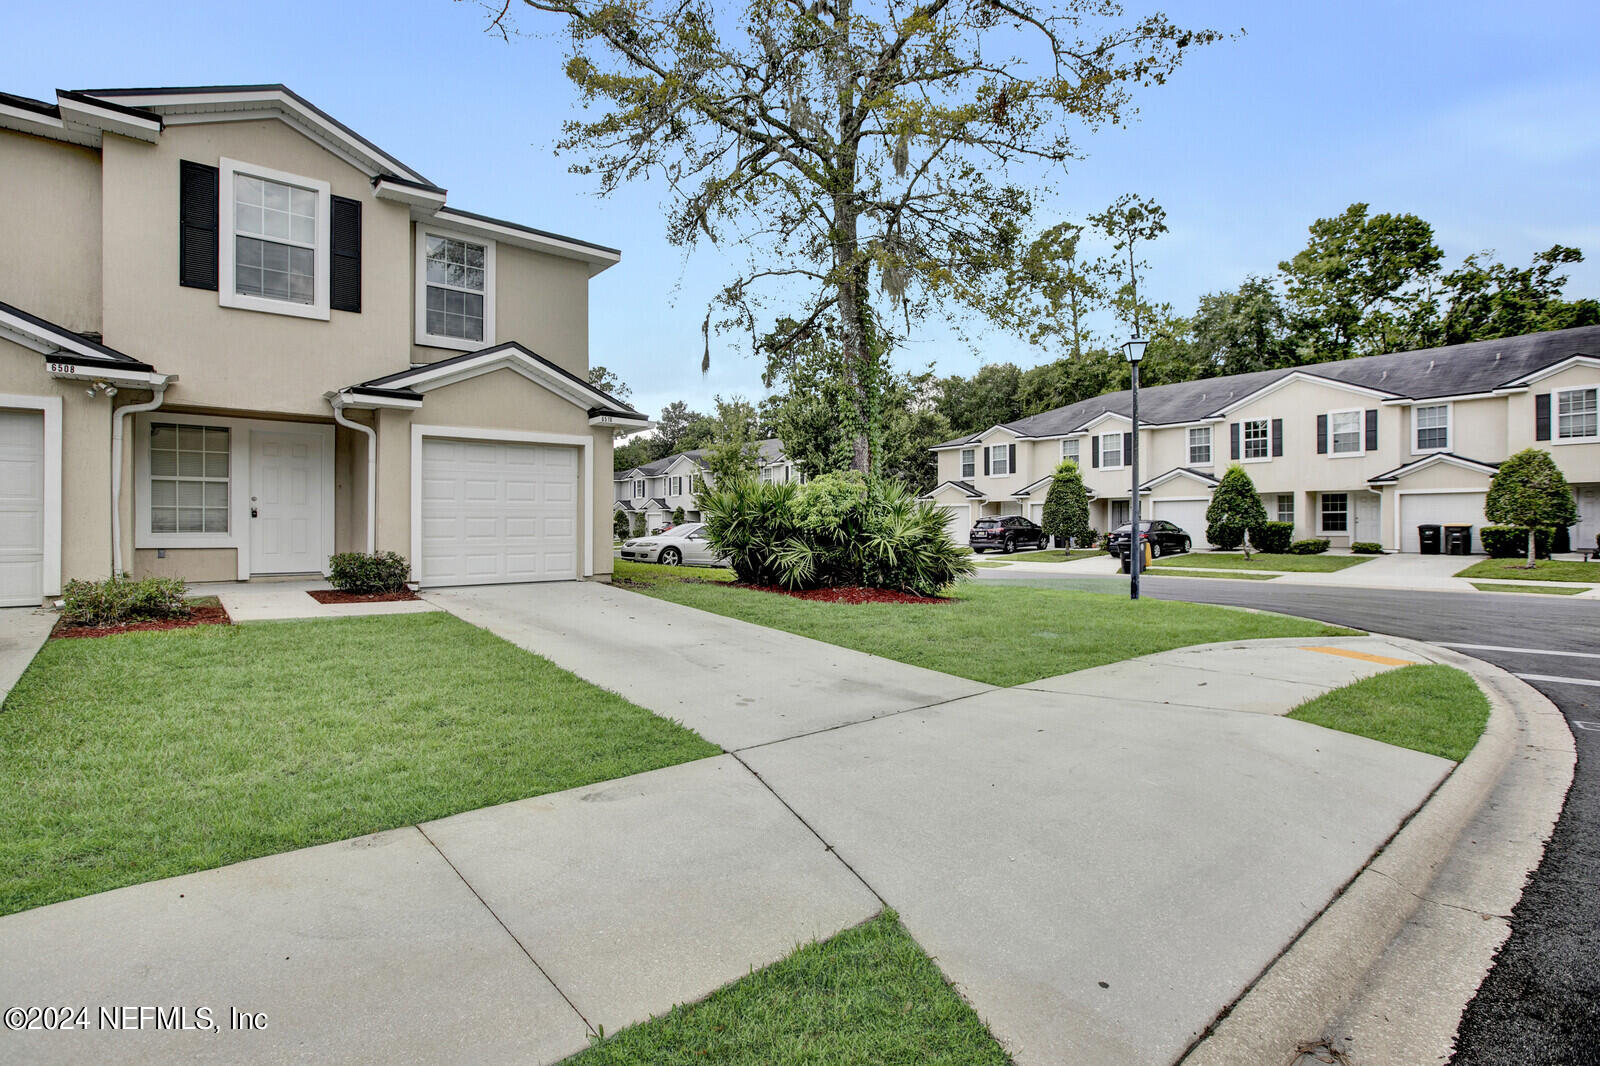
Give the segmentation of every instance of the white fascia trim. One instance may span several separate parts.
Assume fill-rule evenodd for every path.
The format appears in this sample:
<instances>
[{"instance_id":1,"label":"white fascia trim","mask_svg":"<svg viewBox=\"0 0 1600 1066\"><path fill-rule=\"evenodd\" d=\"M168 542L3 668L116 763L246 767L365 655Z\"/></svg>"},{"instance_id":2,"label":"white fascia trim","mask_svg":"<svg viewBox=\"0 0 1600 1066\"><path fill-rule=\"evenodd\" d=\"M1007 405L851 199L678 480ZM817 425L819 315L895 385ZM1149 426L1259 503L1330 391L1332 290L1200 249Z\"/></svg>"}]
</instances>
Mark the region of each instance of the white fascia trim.
<instances>
[{"instance_id":1,"label":"white fascia trim","mask_svg":"<svg viewBox=\"0 0 1600 1066\"><path fill-rule=\"evenodd\" d=\"M1435 452L1397 468L1393 474L1380 480L1378 477L1368 479L1368 483L1383 485L1394 484L1414 473L1441 462L1491 476L1496 473L1498 468L1490 465L1462 457L1441 452ZM1458 490L1462 491L1478 491L1476 490Z\"/></svg>"},{"instance_id":2,"label":"white fascia trim","mask_svg":"<svg viewBox=\"0 0 1600 1066\"><path fill-rule=\"evenodd\" d=\"M336 392L325 393L323 397L340 408L373 410L380 409L413 410L420 409L423 401L392 397L384 397L341 390Z\"/></svg>"},{"instance_id":3,"label":"white fascia trim","mask_svg":"<svg viewBox=\"0 0 1600 1066\"><path fill-rule=\"evenodd\" d=\"M1384 406L1428 406L1451 403L1456 401L1498 398L1506 393L1496 391L1420 398L1403 397L1386 399L1380 402ZM1506 391L1523 391L1519 388Z\"/></svg>"},{"instance_id":4,"label":"white fascia trim","mask_svg":"<svg viewBox=\"0 0 1600 1066\"><path fill-rule=\"evenodd\" d=\"M330 320L330 206L331 187L329 182L288 173L222 156L219 163L218 303L223 307L322 320ZM236 222L234 179L236 173L310 190L318 197L314 253L314 297L311 305L238 293L235 274Z\"/></svg>"},{"instance_id":5,"label":"white fascia trim","mask_svg":"<svg viewBox=\"0 0 1600 1066\"><path fill-rule=\"evenodd\" d=\"M1131 417L1108 411L1102 413L1084 424L1074 433L1069 435L1099 435L1094 428L1104 421L1113 420L1131 427L1132 423ZM1149 428L1151 423L1143 423L1141 428Z\"/></svg>"},{"instance_id":6,"label":"white fascia trim","mask_svg":"<svg viewBox=\"0 0 1600 1066\"><path fill-rule=\"evenodd\" d=\"M0 127L51 139L97 148L101 142L100 132L94 129L68 125L58 118L0 102Z\"/></svg>"},{"instance_id":7,"label":"white fascia trim","mask_svg":"<svg viewBox=\"0 0 1600 1066\"><path fill-rule=\"evenodd\" d=\"M624 435L636 432L641 432L655 428L657 424L647 419L634 419L616 415L606 414L590 416L589 423L594 428L611 428Z\"/></svg>"},{"instance_id":8,"label":"white fascia trim","mask_svg":"<svg viewBox=\"0 0 1600 1066\"><path fill-rule=\"evenodd\" d=\"M0 335L46 356L60 350L94 360L105 360L107 356L105 352L100 351L64 332L42 329L33 323L19 316L0 310Z\"/></svg>"},{"instance_id":9,"label":"white fascia trim","mask_svg":"<svg viewBox=\"0 0 1600 1066\"><path fill-rule=\"evenodd\" d=\"M578 503L578 514L584 519L582 525L584 532L582 577L592 577L594 572L593 549L595 536L594 521L594 441L591 436L503 430L487 428L413 424L411 428L410 521L411 570L413 578L420 583L424 579L421 571L422 533L421 517L422 495L422 455L424 438L437 438L512 443L549 444L581 448L582 491Z\"/></svg>"},{"instance_id":10,"label":"white fascia trim","mask_svg":"<svg viewBox=\"0 0 1600 1066\"><path fill-rule=\"evenodd\" d=\"M469 217L446 207L438 208L432 217L442 223L470 233L494 238L510 244L567 258L580 260L590 265L589 275L592 277L620 261L620 254L505 225Z\"/></svg>"},{"instance_id":11,"label":"white fascia trim","mask_svg":"<svg viewBox=\"0 0 1600 1066\"><path fill-rule=\"evenodd\" d=\"M48 373L55 379L106 383L113 385L145 389L166 385L178 380L178 376L158 373L99 366L83 366L69 362L48 361L47 366Z\"/></svg>"},{"instance_id":12,"label":"white fascia trim","mask_svg":"<svg viewBox=\"0 0 1600 1066\"><path fill-rule=\"evenodd\" d=\"M401 203L413 207L422 208L430 214L445 204L447 194L441 190L425 189L386 180L379 176L374 185L374 194L377 199Z\"/></svg>"},{"instance_id":13,"label":"white fascia trim","mask_svg":"<svg viewBox=\"0 0 1600 1066\"><path fill-rule=\"evenodd\" d=\"M63 96L58 91L57 106L65 122L92 128L152 143L158 140L163 127L160 119L146 119L106 107L93 105L82 100Z\"/></svg>"},{"instance_id":14,"label":"white fascia trim","mask_svg":"<svg viewBox=\"0 0 1600 1066\"><path fill-rule=\"evenodd\" d=\"M428 222L419 222L415 225L414 244L415 248L414 341L417 346L449 349L470 352L496 346L496 243L481 236L452 227L436 225ZM484 247L483 337L477 340L436 336L426 332L427 260L427 239L429 235L464 241Z\"/></svg>"},{"instance_id":15,"label":"white fascia trim","mask_svg":"<svg viewBox=\"0 0 1600 1066\"><path fill-rule=\"evenodd\" d=\"M1394 398L1395 393L1347 383L1297 370L1216 410L1214 417L1220 418L1248 404L1260 399L1293 383L1303 381L1377 399Z\"/></svg>"},{"instance_id":16,"label":"white fascia trim","mask_svg":"<svg viewBox=\"0 0 1600 1066\"><path fill-rule=\"evenodd\" d=\"M63 402L61 396L40 396L17 394L0 394L0 408L41 411L43 418L43 535L41 568L42 594L47 597L60 595L62 587L61 562L62 517Z\"/></svg>"},{"instance_id":17,"label":"white fascia trim","mask_svg":"<svg viewBox=\"0 0 1600 1066\"><path fill-rule=\"evenodd\" d=\"M382 387L407 388L423 393L501 369L512 369L586 411L607 402L603 397L581 390L577 384L551 370L514 348L484 353L481 357L443 366L421 368L406 378Z\"/></svg>"},{"instance_id":18,"label":"white fascia trim","mask_svg":"<svg viewBox=\"0 0 1600 1066\"><path fill-rule=\"evenodd\" d=\"M976 436L977 443L983 444L987 444L991 435L998 431L1002 431L1008 434L1013 438L1018 439L1030 439L1021 434L1002 425L995 425L984 431ZM973 445L965 445L969 447Z\"/></svg>"},{"instance_id":19,"label":"white fascia trim","mask_svg":"<svg viewBox=\"0 0 1600 1066\"><path fill-rule=\"evenodd\" d=\"M1575 355L1556 363L1507 382L1496 390L1520 390L1538 381L1576 366L1600 369L1600 358L1583 355Z\"/></svg>"},{"instance_id":20,"label":"white fascia trim","mask_svg":"<svg viewBox=\"0 0 1600 1066\"><path fill-rule=\"evenodd\" d=\"M1214 488L1218 482L1214 479L1208 479L1198 475L1194 472L1183 468L1179 468L1167 472L1145 483L1141 491L1147 491L1178 477L1186 477L1210 488Z\"/></svg>"}]
</instances>

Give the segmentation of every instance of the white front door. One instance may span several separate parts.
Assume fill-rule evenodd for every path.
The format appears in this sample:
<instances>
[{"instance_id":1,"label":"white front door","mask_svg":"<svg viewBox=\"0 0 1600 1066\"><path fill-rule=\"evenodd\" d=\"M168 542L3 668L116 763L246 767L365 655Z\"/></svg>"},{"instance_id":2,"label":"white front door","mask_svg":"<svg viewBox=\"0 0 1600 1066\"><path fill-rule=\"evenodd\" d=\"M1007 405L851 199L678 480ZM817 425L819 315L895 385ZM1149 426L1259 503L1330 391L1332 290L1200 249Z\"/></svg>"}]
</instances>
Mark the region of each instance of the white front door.
<instances>
[{"instance_id":1,"label":"white front door","mask_svg":"<svg viewBox=\"0 0 1600 1066\"><path fill-rule=\"evenodd\" d=\"M323 571L329 559L323 553L324 534L323 437L312 434L251 430L250 521L251 572L255 574L311 573Z\"/></svg>"},{"instance_id":2,"label":"white front door","mask_svg":"<svg viewBox=\"0 0 1600 1066\"><path fill-rule=\"evenodd\" d=\"M39 606L43 595L44 496L44 425L41 411L4 411L0 413L0 606Z\"/></svg>"},{"instance_id":3,"label":"white front door","mask_svg":"<svg viewBox=\"0 0 1600 1066\"><path fill-rule=\"evenodd\" d=\"M1572 550L1585 550L1597 548L1596 536L1600 536L1600 485L1588 484L1575 487L1574 491L1577 501L1580 519L1573 529L1571 544Z\"/></svg>"},{"instance_id":4,"label":"white front door","mask_svg":"<svg viewBox=\"0 0 1600 1066\"><path fill-rule=\"evenodd\" d=\"M1382 537L1379 495L1369 492L1353 492L1351 498L1354 507L1353 524L1351 535L1352 542L1381 542Z\"/></svg>"}]
</instances>

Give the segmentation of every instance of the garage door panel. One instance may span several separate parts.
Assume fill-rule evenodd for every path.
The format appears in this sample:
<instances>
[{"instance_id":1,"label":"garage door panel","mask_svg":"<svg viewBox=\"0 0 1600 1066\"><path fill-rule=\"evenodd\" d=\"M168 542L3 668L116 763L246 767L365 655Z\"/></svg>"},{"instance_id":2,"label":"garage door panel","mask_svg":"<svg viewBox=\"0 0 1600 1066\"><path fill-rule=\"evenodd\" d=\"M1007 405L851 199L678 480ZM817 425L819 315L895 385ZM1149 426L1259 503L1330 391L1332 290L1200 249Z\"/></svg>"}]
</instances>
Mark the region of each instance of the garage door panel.
<instances>
[{"instance_id":1,"label":"garage door panel","mask_svg":"<svg viewBox=\"0 0 1600 1066\"><path fill-rule=\"evenodd\" d=\"M1485 492L1433 493L1403 494L1399 497L1400 531L1400 547L1403 552L1420 552L1420 538L1417 527L1422 524L1453 525L1471 525L1474 552L1481 551L1481 530L1487 522L1483 514L1483 507L1486 497Z\"/></svg>"},{"instance_id":2,"label":"garage door panel","mask_svg":"<svg viewBox=\"0 0 1600 1066\"><path fill-rule=\"evenodd\" d=\"M43 595L44 437L42 412L4 411L0 413L0 605L39 605Z\"/></svg>"},{"instance_id":3,"label":"garage door panel","mask_svg":"<svg viewBox=\"0 0 1600 1066\"><path fill-rule=\"evenodd\" d=\"M1154 500L1152 504L1150 518L1169 521L1180 527L1189 535L1194 547L1208 546L1206 512L1210 503L1205 500Z\"/></svg>"}]
</instances>

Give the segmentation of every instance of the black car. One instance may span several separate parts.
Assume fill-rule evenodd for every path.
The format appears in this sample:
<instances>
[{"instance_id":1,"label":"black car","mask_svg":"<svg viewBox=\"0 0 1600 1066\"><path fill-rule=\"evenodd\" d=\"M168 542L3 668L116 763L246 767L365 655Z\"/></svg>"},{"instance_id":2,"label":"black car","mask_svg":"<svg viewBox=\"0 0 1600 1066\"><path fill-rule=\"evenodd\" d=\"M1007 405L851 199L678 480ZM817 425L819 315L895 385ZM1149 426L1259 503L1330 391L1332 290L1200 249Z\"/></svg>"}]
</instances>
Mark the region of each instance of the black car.
<instances>
[{"instance_id":1,"label":"black car","mask_svg":"<svg viewBox=\"0 0 1600 1066\"><path fill-rule=\"evenodd\" d=\"M1149 542L1152 557L1189 552L1191 548L1191 537L1182 529L1169 521L1161 520L1141 521L1141 540ZM1108 553L1120 558L1127 553L1131 524L1124 524L1112 532L1107 538L1106 549Z\"/></svg>"},{"instance_id":2,"label":"black car","mask_svg":"<svg viewBox=\"0 0 1600 1066\"><path fill-rule=\"evenodd\" d=\"M975 553L981 553L987 550L999 550L1009 553L1021 546L1044 548L1047 544L1047 537L1042 528L1028 519L1018 516L979 519L969 534L969 544Z\"/></svg>"}]
</instances>

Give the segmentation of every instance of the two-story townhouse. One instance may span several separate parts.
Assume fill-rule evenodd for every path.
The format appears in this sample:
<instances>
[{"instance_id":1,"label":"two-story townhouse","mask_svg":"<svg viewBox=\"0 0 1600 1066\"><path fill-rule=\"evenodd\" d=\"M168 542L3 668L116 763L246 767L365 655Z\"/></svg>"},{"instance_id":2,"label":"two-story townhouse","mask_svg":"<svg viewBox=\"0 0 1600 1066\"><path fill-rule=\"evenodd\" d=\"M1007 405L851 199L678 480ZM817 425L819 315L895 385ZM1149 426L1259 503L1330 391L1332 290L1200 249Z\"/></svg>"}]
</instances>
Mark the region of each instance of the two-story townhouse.
<instances>
[{"instance_id":1,"label":"two-story townhouse","mask_svg":"<svg viewBox=\"0 0 1600 1066\"><path fill-rule=\"evenodd\" d=\"M803 484L808 480L797 464L788 456L782 441L776 438L768 438L759 442L757 448L757 474L760 481L764 483L776 484L796 483Z\"/></svg>"},{"instance_id":2,"label":"two-story townhouse","mask_svg":"<svg viewBox=\"0 0 1600 1066\"><path fill-rule=\"evenodd\" d=\"M620 259L615 249L454 208L440 187L282 85L59 91L54 103L0 94L0 223L18 251L0 269L0 602L36 603L59 592L65 579L121 572L212 580L324 572L334 551L388 549L407 555L415 579L428 585L598 577L610 573L609 500L594 475L610 468L614 434L649 427L643 415L588 384L588 281Z\"/></svg>"},{"instance_id":3,"label":"two-story townhouse","mask_svg":"<svg viewBox=\"0 0 1600 1066\"><path fill-rule=\"evenodd\" d=\"M1600 383L1600 326L1574 329L1140 389L1141 516L1171 520L1205 544L1205 512L1219 477L1235 461L1250 474L1271 519L1294 522L1296 537L1326 537L1337 546L1372 540L1392 550L1417 551L1421 524L1484 526L1483 501L1495 469L1508 455L1530 446L1548 449L1574 488L1582 520L1568 532L1574 543L1591 544L1600 532L1600 443L1596 399ZM1064 457L1078 461L1091 497L1091 522L1101 532L1127 522L1131 506L1131 396L1126 390L1042 413L935 446L940 484L926 497L948 511L952 535L963 541L972 522L985 515L1023 514L1039 521L1054 469Z\"/></svg>"},{"instance_id":4,"label":"two-story townhouse","mask_svg":"<svg viewBox=\"0 0 1600 1066\"><path fill-rule=\"evenodd\" d=\"M700 521L699 494L705 486L716 483L704 460L708 449L694 449L671 455L615 474L615 510L630 517L642 516L644 529L654 531L670 523L679 508L683 509L685 521ZM764 483L804 483L807 479L785 452L780 440L770 438L758 442L756 462L759 480Z\"/></svg>"}]
</instances>

